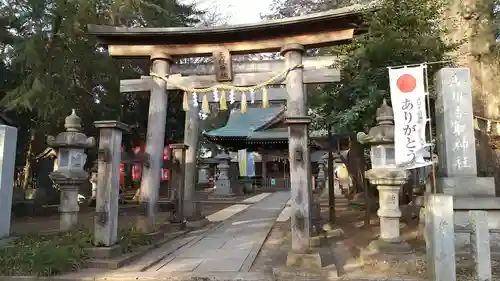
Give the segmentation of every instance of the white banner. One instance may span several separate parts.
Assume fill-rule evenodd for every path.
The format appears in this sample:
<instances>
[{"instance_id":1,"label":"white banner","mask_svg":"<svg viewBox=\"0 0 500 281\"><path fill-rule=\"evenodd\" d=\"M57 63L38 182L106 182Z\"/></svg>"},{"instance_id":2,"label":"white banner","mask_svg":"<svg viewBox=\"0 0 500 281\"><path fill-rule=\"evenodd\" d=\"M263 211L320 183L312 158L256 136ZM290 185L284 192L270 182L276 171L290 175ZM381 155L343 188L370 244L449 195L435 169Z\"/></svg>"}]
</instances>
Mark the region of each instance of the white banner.
<instances>
[{"instance_id":1,"label":"white banner","mask_svg":"<svg viewBox=\"0 0 500 281\"><path fill-rule=\"evenodd\" d=\"M411 168L428 165L424 158L426 143L425 131L427 119L426 104L426 95L424 75L424 65L414 67L406 67L394 69L389 68L389 74L391 97L395 123L395 159L396 165Z\"/></svg>"}]
</instances>

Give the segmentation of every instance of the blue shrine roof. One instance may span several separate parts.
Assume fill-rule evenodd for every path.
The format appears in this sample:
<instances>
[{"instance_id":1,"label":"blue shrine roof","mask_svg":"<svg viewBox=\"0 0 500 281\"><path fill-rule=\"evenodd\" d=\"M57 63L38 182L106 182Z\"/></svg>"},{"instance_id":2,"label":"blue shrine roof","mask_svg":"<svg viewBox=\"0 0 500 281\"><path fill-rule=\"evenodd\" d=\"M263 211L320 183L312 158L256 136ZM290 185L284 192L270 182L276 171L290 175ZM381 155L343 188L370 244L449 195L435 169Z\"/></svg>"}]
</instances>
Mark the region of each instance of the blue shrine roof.
<instances>
[{"instance_id":1,"label":"blue shrine roof","mask_svg":"<svg viewBox=\"0 0 500 281\"><path fill-rule=\"evenodd\" d=\"M242 113L239 109L232 112L226 125L223 127L203 133L207 137L247 138L251 137L254 133L271 122L273 121L285 111L285 106L274 106L267 108L256 108L248 107L246 113Z\"/></svg>"}]
</instances>

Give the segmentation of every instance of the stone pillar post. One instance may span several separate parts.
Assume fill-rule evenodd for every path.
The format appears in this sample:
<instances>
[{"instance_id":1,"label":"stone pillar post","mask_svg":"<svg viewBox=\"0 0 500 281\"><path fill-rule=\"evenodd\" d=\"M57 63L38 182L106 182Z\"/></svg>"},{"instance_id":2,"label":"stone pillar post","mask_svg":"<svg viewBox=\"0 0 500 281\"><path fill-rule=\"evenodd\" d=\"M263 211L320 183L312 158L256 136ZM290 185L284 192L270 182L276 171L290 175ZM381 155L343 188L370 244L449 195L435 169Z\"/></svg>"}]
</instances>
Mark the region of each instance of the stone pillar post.
<instances>
[{"instance_id":1,"label":"stone pillar post","mask_svg":"<svg viewBox=\"0 0 500 281\"><path fill-rule=\"evenodd\" d=\"M216 181L216 187L214 195L218 196L229 197L234 196L231 189L231 185L229 177L229 167L230 169L229 161L232 159L229 155L223 152L216 157L220 162L217 166L219 171L219 175Z\"/></svg>"},{"instance_id":2,"label":"stone pillar post","mask_svg":"<svg viewBox=\"0 0 500 281\"><path fill-rule=\"evenodd\" d=\"M177 223L178 221L181 225L182 230L185 226L185 219L184 208L185 200L184 195L186 171L186 151L188 148L188 146L184 144L171 144L170 147L172 150L173 162L173 166L174 170L172 174L176 174L172 180L176 188L176 192L177 206L175 214Z\"/></svg>"},{"instance_id":3,"label":"stone pillar post","mask_svg":"<svg viewBox=\"0 0 500 281\"><path fill-rule=\"evenodd\" d=\"M113 246L117 241L118 218L119 206L120 165L121 161L121 154L122 132L129 130L128 126L118 121L98 121L93 124L100 132L98 155L97 190L96 195L96 211L94 241L94 245L108 247Z\"/></svg>"},{"instance_id":4,"label":"stone pillar post","mask_svg":"<svg viewBox=\"0 0 500 281\"><path fill-rule=\"evenodd\" d=\"M137 228L145 232L153 232L156 228L156 217L158 210L158 203L160 183L160 179L163 156L165 128L167 113L167 101L166 82L160 78L153 77L149 107L146 147L146 152L150 157L150 162L149 166L143 165L143 173L140 190L140 203L144 210L143 215L138 218L137 224ZM162 53L154 53L150 58L152 62L152 71L159 75L165 75L169 74L172 59L169 55Z\"/></svg>"},{"instance_id":5,"label":"stone pillar post","mask_svg":"<svg viewBox=\"0 0 500 281\"><path fill-rule=\"evenodd\" d=\"M490 251L490 236L488 222L488 211L476 211L472 210L474 211L469 211L469 225L472 230L470 238L472 247L472 254L474 262L475 272L475 277L480 281L486 281L493 280L492 277L491 254Z\"/></svg>"},{"instance_id":6,"label":"stone pillar post","mask_svg":"<svg viewBox=\"0 0 500 281\"><path fill-rule=\"evenodd\" d=\"M443 281L456 281L456 269L455 248L454 235L455 237L453 212L454 206L452 195L440 194L435 194L425 193L425 234L426 250L427 270L428 280Z\"/></svg>"},{"instance_id":7,"label":"stone pillar post","mask_svg":"<svg viewBox=\"0 0 500 281\"><path fill-rule=\"evenodd\" d=\"M10 232L10 228L12 207L12 198L14 182L14 173L16 153L17 133L17 129L14 127L4 125L0 125L0 152L2 156L0 163L0 239L9 236Z\"/></svg>"},{"instance_id":8,"label":"stone pillar post","mask_svg":"<svg viewBox=\"0 0 500 281\"><path fill-rule=\"evenodd\" d=\"M409 254L413 252L409 246L400 238L400 222L401 212L399 208L399 191L406 182L408 177L408 173L405 169L391 168L377 168L366 171L366 176L374 186L375 184L379 192L379 209L377 213L380 219L380 236L378 240L372 241L368 248L368 254Z\"/></svg>"},{"instance_id":9,"label":"stone pillar post","mask_svg":"<svg viewBox=\"0 0 500 281\"><path fill-rule=\"evenodd\" d=\"M184 204L184 213L187 219L192 221L200 219L200 208L196 208L195 201L197 200L196 195L196 176L197 169L196 169L198 149L199 131L199 109L195 107L192 103L189 103L189 108L185 114L186 118L185 122L184 143L189 147L186 152L186 174L191 176L185 177Z\"/></svg>"}]
</instances>

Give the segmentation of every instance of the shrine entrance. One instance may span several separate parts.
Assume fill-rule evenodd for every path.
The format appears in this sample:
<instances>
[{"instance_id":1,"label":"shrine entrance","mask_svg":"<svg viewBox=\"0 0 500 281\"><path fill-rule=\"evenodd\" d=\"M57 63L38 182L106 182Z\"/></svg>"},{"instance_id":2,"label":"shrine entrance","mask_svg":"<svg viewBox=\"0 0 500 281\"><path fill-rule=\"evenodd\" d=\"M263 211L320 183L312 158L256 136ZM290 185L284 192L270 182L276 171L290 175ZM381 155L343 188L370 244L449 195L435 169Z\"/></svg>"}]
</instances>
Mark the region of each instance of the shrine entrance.
<instances>
[{"instance_id":1,"label":"shrine entrance","mask_svg":"<svg viewBox=\"0 0 500 281\"><path fill-rule=\"evenodd\" d=\"M311 120L308 114L307 99L304 84L319 84L339 81L340 77L338 69L330 68L336 57L304 57L306 51L314 48L339 45L349 41L354 37L362 20L359 6L355 6L304 16L255 24L209 28L129 28L89 25L89 33L96 36L101 43L107 46L109 55L116 57L148 57L152 63L150 75L139 79L122 81L120 92L150 91L150 100L147 130L146 151L150 158L149 165L143 167L140 194L140 200L145 210L138 227L151 232L155 230L160 181L160 174L164 145L168 89L179 89L184 91L183 107L186 111L185 144L189 146L186 156L186 174L190 175L196 173L196 161L198 142L199 108L208 115L211 103L219 104L219 110L227 110L227 103L238 103L242 114L247 111L247 104L260 100L262 107L267 108L273 96L269 87L275 85L286 85L286 123L288 127L288 155L291 197L292 251L297 255L310 252L312 187L308 129ZM198 219L194 205L195 187L194 177L189 176L184 178L184 214L189 221ZM284 59L259 61L233 62L232 55L261 53L264 52L279 52ZM212 56L214 63L197 65L175 64L178 58Z\"/></svg>"}]
</instances>

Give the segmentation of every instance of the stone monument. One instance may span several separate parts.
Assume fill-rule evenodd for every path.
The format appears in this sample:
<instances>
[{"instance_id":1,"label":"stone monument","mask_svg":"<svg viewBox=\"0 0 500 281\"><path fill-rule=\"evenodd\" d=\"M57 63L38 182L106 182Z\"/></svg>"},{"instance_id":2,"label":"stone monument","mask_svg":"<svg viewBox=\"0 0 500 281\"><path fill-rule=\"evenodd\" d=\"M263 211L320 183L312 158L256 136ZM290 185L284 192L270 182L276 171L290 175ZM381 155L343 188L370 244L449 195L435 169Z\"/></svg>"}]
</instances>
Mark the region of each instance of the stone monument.
<instances>
[{"instance_id":1,"label":"stone monument","mask_svg":"<svg viewBox=\"0 0 500 281\"><path fill-rule=\"evenodd\" d=\"M477 177L475 138L473 121L472 90L469 68L443 68L436 73L435 82L437 94L436 107L436 119L437 145L439 156L439 162L437 184L438 192L454 195L455 241L458 253L466 253L470 242L469 232L465 230L469 222L468 210L488 210L488 227L495 229L500 229L500 200L495 197L495 190L494 177ZM494 245L500 244L500 233L491 233L491 240Z\"/></svg>"},{"instance_id":2,"label":"stone monument","mask_svg":"<svg viewBox=\"0 0 500 281\"><path fill-rule=\"evenodd\" d=\"M84 151L89 148L95 146L95 139L91 137L87 138L85 134L81 133L81 118L76 115L76 111L73 109L71 114L65 120L65 124L66 132L59 133L56 137L50 136L47 139L48 145L57 151L57 169L50 174L50 178L60 187L60 204L59 208L60 216L60 229L64 231L72 229L77 225L79 208L78 201L78 193L80 185L88 180L88 174L84 169L87 156Z\"/></svg>"},{"instance_id":3,"label":"stone monument","mask_svg":"<svg viewBox=\"0 0 500 281\"><path fill-rule=\"evenodd\" d=\"M10 233L11 214L12 204L12 199L14 184L14 173L16 154L17 132L17 128L6 125L0 125L0 153L2 154L2 158L0 162L0 235L0 239L7 237Z\"/></svg>"}]
</instances>

